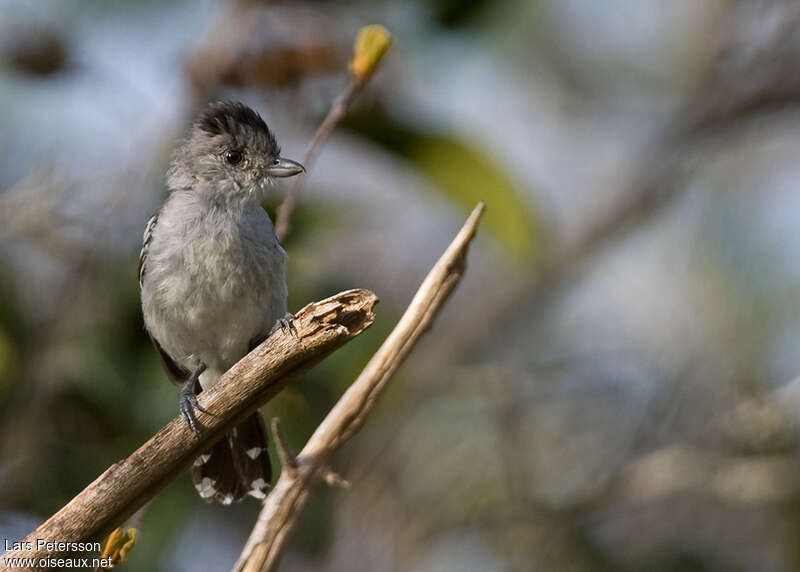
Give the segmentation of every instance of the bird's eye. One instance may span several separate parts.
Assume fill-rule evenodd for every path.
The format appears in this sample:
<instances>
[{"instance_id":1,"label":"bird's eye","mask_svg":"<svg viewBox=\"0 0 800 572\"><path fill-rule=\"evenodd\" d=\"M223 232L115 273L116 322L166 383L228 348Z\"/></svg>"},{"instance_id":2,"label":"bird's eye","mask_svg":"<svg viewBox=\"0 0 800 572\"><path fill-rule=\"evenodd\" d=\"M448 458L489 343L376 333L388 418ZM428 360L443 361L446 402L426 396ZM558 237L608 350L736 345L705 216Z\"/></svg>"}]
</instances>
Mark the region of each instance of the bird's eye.
<instances>
[{"instance_id":1,"label":"bird's eye","mask_svg":"<svg viewBox=\"0 0 800 572\"><path fill-rule=\"evenodd\" d=\"M226 151L224 157L227 163L234 165L240 163L243 157L242 151L231 149Z\"/></svg>"}]
</instances>

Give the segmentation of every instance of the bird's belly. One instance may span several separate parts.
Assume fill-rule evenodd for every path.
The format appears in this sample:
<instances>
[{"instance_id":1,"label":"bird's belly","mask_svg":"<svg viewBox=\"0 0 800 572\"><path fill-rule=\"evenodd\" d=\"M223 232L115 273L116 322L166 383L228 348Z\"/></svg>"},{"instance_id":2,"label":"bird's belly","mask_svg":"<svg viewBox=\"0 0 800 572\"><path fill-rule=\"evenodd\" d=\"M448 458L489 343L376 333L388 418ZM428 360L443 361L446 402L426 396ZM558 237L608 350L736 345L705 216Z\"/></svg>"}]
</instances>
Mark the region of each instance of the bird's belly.
<instances>
[{"instance_id":1,"label":"bird's belly","mask_svg":"<svg viewBox=\"0 0 800 572\"><path fill-rule=\"evenodd\" d=\"M207 268L197 274L177 273L160 284L157 302L159 310L147 325L148 329L170 356L185 369L192 371L202 364L208 368L209 374L200 379L204 388L246 354L253 339L269 331L272 326L286 311L286 287L282 269L260 268L236 269L227 264L219 271Z\"/></svg>"}]
</instances>

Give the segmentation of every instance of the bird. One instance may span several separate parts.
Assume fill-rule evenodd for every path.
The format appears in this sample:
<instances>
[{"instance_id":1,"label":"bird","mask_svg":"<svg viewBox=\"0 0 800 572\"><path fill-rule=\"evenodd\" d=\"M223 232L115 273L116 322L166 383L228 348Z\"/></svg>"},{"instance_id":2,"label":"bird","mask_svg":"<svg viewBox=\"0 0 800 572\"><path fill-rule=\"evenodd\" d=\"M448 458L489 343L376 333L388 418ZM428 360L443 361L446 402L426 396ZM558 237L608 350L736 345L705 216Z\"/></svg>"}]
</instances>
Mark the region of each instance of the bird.
<instances>
[{"instance_id":1,"label":"bird","mask_svg":"<svg viewBox=\"0 0 800 572\"><path fill-rule=\"evenodd\" d=\"M171 381L179 386L179 413L197 435L201 434L196 411L206 411L198 404L196 394L212 386L220 376L278 327L291 327L292 315L287 312L286 253L275 234L273 223L261 204L276 179L294 176L306 171L300 163L281 157L277 139L260 115L242 102L221 101L208 104L199 114L186 136L177 146L166 173L167 199L145 225L139 260L139 286L144 325ZM194 460L190 472L194 486L203 500L227 505L246 497L264 498L272 481L264 421L257 411L233 428L231 432Z\"/></svg>"}]
</instances>

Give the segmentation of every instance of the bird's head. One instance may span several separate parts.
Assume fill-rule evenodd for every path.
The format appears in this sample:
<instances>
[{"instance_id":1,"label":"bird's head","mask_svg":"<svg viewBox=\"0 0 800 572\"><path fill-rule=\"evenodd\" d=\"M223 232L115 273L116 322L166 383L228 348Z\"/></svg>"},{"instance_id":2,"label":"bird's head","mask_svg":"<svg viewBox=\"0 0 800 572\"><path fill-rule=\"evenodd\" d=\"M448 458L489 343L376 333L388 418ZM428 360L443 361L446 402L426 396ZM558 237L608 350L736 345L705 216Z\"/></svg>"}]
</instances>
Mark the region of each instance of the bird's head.
<instances>
[{"instance_id":1,"label":"bird's head","mask_svg":"<svg viewBox=\"0 0 800 572\"><path fill-rule=\"evenodd\" d=\"M188 137L177 150L168 172L168 183L171 189L199 189L217 195L219 199L242 201L254 200L261 202L266 189L275 178L288 177L301 173L305 170L301 164L281 157L277 140L260 115L249 107L241 103L223 101L209 104L201 113L193 125Z\"/></svg>"}]
</instances>

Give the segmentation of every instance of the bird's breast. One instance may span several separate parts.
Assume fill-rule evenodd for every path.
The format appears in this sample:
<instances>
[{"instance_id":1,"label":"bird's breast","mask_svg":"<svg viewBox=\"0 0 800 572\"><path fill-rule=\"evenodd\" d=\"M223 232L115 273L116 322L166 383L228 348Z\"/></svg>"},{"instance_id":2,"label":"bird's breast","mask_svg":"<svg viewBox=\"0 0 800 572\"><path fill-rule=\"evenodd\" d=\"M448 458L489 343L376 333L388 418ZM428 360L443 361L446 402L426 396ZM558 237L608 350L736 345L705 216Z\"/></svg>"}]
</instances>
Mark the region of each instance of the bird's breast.
<instances>
[{"instance_id":1,"label":"bird's breast","mask_svg":"<svg viewBox=\"0 0 800 572\"><path fill-rule=\"evenodd\" d=\"M265 311L277 301L286 297L285 272L285 253L275 238L270 228L259 228L256 220L229 220L202 228L195 229L195 238L186 241L184 248L185 265L193 270L187 274L187 281L180 286L190 304L200 310L250 312Z\"/></svg>"},{"instance_id":2,"label":"bird's breast","mask_svg":"<svg viewBox=\"0 0 800 572\"><path fill-rule=\"evenodd\" d=\"M172 357L180 360L182 356L194 355L206 362L214 361L226 368L246 353L249 341L272 326L286 311L285 253L275 237L268 217L259 205L258 210L236 218L223 213L207 213L188 222L172 220L162 215L159 221L159 233L153 237L143 289L143 304L146 290L152 306L159 310L152 313L160 323L147 325ZM167 334L169 341L163 342L154 330Z\"/></svg>"}]
</instances>

